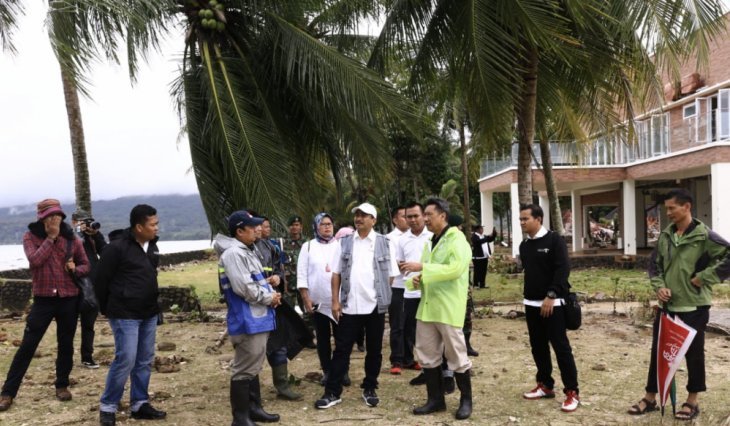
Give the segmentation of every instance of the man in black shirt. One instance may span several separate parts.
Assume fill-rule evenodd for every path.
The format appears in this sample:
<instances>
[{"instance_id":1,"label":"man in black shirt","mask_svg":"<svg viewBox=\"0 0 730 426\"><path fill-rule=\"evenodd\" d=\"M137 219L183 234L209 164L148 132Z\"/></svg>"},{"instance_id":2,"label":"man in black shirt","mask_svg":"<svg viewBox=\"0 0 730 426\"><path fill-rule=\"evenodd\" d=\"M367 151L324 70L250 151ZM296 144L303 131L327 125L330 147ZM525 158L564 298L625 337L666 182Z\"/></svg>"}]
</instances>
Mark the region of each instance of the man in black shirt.
<instances>
[{"instance_id":1,"label":"man in black shirt","mask_svg":"<svg viewBox=\"0 0 730 426\"><path fill-rule=\"evenodd\" d=\"M560 371L566 397L560 409L565 412L571 412L576 410L580 402L576 366L569 341L567 337L563 305L570 288L568 281L570 269L566 245L561 236L542 227L543 213L541 207L531 204L521 206L519 219L522 231L528 237L519 246L520 257L524 270L524 299L526 318L533 358L537 367L536 381L538 385L530 391L523 394L523 398L532 400L555 397L551 358L549 344L553 347Z\"/></svg>"},{"instance_id":2,"label":"man in black shirt","mask_svg":"<svg viewBox=\"0 0 730 426\"><path fill-rule=\"evenodd\" d=\"M496 229L493 229L492 233L488 235L483 235L485 229L480 225L475 225L472 229L471 241L472 249L472 262L474 266L474 275L473 286L482 289L487 288L486 279L488 268L489 258L491 255L491 251L488 243L490 243L494 241L497 234Z\"/></svg>"}]
</instances>

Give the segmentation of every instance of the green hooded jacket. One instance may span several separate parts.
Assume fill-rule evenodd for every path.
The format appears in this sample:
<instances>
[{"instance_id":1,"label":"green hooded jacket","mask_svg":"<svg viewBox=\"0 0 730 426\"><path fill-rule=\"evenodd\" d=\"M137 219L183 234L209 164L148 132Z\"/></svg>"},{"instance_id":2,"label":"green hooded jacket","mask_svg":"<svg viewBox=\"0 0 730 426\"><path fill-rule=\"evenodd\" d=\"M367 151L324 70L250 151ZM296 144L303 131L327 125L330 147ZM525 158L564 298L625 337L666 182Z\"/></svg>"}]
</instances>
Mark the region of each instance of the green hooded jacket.
<instances>
[{"instance_id":1,"label":"green hooded jacket","mask_svg":"<svg viewBox=\"0 0 730 426\"><path fill-rule=\"evenodd\" d=\"M463 233L455 227L450 227L432 250L432 241L428 242L424 247L421 258L422 268L420 285L421 291L421 300L417 311L416 318L421 321L447 324L455 327L462 328L464 323L469 282L469 265L471 261L471 247ZM412 290L412 278L406 281L406 287Z\"/></svg>"},{"instance_id":2,"label":"green hooded jacket","mask_svg":"<svg viewBox=\"0 0 730 426\"><path fill-rule=\"evenodd\" d=\"M661 232L649 265L649 275L651 284L655 291L662 287L670 289L672 293L671 299L663 306L671 312L688 312L696 310L700 306L711 306L712 286L723 281L730 276L730 244L699 220L694 218L684 235L678 238L675 234L676 226L672 224ZM699 278L702 284L699 288L691 284L691 279L695 276Z\"/></svg>"}]
</instances>

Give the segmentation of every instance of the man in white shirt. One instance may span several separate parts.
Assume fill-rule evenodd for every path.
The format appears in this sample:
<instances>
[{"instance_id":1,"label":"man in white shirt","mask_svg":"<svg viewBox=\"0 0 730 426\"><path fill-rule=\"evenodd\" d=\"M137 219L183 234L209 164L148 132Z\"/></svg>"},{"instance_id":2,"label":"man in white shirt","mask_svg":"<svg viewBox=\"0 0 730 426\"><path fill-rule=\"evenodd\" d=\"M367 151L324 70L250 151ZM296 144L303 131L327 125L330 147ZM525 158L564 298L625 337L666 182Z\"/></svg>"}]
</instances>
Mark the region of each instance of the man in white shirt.
<instances>
[{"instance_id":1,"label":"man in white shirt","mask_svg":"<svg viewBox=\"0 0 730 426\"><path fill-rule=\"evenodd\" d=\"M423 248L434 234L426 229L423 213L423 207L420 203L412 202L406 208L406 219L410 229L400 238L396 247L396 259L399 265L408 262L420 262ZM420 364L414 359L413 350L415 345L416 331L416 314L421 296L421 291L417 289L404 291L404 318L403 327L404 347L403 364L405 368L420 370ZM403 286L406 279L411 277L414 273L403 273L395 278L393 289L398 285Z\"/></svg>"},{"instance_id":2,"label":"man in white shirt","mask_svg":"<svg viewBox=\"0 0 730 426\"><path fill-rule=\"evenodd\" d=\"M390 359L391 365L390 373L394 375L400 375L405 365L404 360L404 338L403 334L404 320L404 296L405 288L403 282L402 274L395 278L392 287L392 297L390 306L388 312L388 316L390 328L390 334L389 339L391 351ZM394 248L398 246L399 239L409 230L406 218L404 206L398 206L392 210L392 222L395 229L386 236Z\"/></svg>"},{"instance_id":3,"label":"man in white shirt","mask_svg":"<svg viewBox=\"0 0 730 426\"><path fill-rule=\"evenodd\" d=\"M341 239L340 244L333 256L332 293L332 313L335 320L339 322L335 335L335 348L323 397L315 402L315 407L319 409L329 408L341 402L342 381L349 368L350 355L359 330L365 327L366 339L365 375L362 385L362 398L368 406L373 407L380 403L375 390L378 384L377 380L382 364L382 342L384 331L385 314L391 301L391 286L393 278L399 274L398 267L392 254L394 250L385 236L374 232L373 228L377 217L377 212L373 204L363 203L353 209L356 232Z\"/></svg>"}]
</instances>

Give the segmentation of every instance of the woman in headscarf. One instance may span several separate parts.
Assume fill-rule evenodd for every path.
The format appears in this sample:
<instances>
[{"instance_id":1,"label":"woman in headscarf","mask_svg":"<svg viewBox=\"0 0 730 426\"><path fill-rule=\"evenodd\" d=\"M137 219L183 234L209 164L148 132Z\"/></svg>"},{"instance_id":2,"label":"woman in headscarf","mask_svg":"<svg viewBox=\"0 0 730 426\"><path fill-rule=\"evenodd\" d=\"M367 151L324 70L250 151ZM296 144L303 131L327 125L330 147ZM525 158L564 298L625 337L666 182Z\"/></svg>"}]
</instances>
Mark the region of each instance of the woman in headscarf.
<instances>
[{"instance_id":1,"label":"woman in headscarf","mask_svg":"<svg viewBox=\"0 0 730 426\"><path fill-rule=\"evenodd\" d=\"M309 241L302 246L298 259L297 272L297 287L301 295L306 311L312 315L317 339L317 350L320 363L325 379L328 373L332 354L330 339L336 328L331 309L331 297L332 258L338 244L334 237L334 222L331 216L324 211L315 216L312 224L314 239Z\"/></svg>"}]
</instances>

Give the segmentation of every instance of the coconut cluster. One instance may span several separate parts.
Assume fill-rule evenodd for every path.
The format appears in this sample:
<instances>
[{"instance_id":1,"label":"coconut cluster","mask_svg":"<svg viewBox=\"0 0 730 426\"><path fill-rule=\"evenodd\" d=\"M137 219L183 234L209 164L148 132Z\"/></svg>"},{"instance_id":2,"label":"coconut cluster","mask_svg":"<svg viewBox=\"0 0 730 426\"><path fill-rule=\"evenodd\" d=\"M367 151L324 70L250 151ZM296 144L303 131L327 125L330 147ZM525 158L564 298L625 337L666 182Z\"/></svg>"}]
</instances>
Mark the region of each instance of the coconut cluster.
<instances>
[{"instance_id":1,"label":"coconut cluster","mask_svg":"<svg viewBox=\"0 0 730 426\"><path fill-rule=\"evenodd\" d=\"M197 19L200 26L205 29L214 30L220 32L224 31L226 26L225 7L221 1L217 0L200 1L196 0L188 0L186 3L187 14L193 21Z\"/></svg>"}]
</instances>

